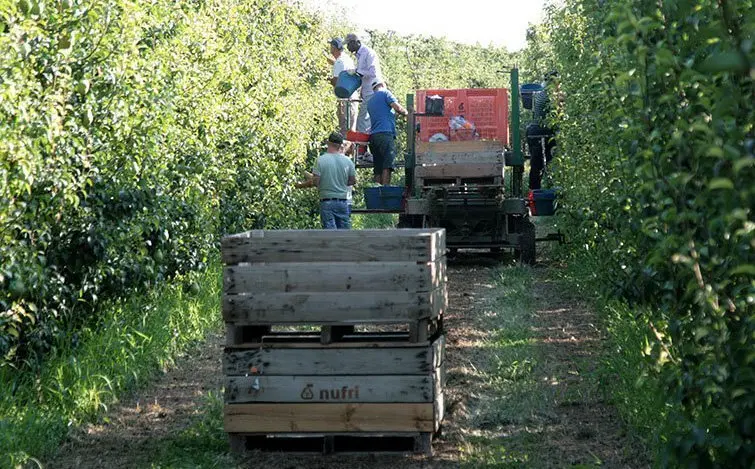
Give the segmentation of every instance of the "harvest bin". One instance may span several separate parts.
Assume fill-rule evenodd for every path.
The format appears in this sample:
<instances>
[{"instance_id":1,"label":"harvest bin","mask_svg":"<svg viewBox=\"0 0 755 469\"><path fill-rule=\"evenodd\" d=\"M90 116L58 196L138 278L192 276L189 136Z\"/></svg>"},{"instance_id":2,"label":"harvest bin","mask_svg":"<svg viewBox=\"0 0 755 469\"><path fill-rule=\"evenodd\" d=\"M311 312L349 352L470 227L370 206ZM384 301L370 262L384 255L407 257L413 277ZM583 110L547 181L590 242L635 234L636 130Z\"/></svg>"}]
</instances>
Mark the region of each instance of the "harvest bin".
<instances>
[{"instance_id":1,"label":"harvest bin","mask_svg":"<svg viewBox=\"0 0 755 469\"><path fill-rule=\"evenodd\" d=\"M388 210L401 210L404 188L403 186L379 186L381 187L365 188L365 199L367 209Z\"/></svg>"},{"instance_id":2,"label":"harvest bin","mask_svg":"<svg viewBox=\"0 0 755 469\"><path fill-rule=\"evenodd\" d=\"M528 202L531 214L534 216L549 216L555 214L555 207L556 191L552 189L539 189L537 190L530 190L528 197Z\"/></svg>"}]
</instances>

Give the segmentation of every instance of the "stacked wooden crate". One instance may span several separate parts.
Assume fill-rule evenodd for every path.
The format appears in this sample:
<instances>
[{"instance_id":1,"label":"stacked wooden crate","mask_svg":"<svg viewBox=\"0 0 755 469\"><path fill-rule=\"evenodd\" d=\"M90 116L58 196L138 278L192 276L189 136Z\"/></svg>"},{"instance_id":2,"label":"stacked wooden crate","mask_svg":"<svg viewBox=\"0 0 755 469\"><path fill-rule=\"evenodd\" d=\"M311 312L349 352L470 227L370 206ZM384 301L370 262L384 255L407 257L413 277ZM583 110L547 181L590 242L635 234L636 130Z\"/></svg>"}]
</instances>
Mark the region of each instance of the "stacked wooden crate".
<instances>
[{"instance_id":1,"label":"stacked wooden crate","mask_svg":"<svg viewBox=\"0 0 755 469\"><path fill-rule=\"evenodd\" d=\"M227 329L227 345L223 360L226 383L224 421L233 449L298 449L306 442L305 448L328 452L337 451L393 449L429 452L431 435L438 430L443 417L444 345L442 319L447 303L445 264L445 234L444 230L288 230L254 231L223 238L224 279L223 314Z\"/></svg>"},{"instance_id":2,"label":"stacked wooden crate","mask_svg":"<svg viewBox=\"0 0 755 469\"><path fill-rule=\"evenodd\" d=\"M469 182L499 185L503 183L504 167L504 147L499 141L462 141L460 142L418 142L416 148L416 160L415 175L417 187L431 186L438 183L459 185Z\"/></svg>"}]
</instances>

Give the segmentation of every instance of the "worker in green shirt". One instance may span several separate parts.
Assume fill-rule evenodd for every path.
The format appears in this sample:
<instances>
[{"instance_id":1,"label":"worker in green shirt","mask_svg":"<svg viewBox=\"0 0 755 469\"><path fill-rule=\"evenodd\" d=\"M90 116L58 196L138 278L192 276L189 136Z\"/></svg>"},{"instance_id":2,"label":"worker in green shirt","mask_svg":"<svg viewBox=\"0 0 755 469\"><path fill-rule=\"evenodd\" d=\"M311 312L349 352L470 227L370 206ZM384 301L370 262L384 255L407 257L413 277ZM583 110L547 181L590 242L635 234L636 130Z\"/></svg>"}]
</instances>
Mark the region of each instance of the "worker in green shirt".
<instances>
[{"instance_id":1,"label":"worker in green shirt","mask_svg":"<svg viewBox=\"0 0 755 469\"><path fill-rule=\"evenodd\" d=\"M313 169L311 178L304 182L296 184L297 188L312 187L317 187L320 195L320 215L323 229L351 229L350 212L347 200L351 188L356 182L356 175L355 166L352 160L342 153L343 137L339 132L332 132L329 137L327 143L327 151L318 157Z\"/></svg>"}]
</instances>

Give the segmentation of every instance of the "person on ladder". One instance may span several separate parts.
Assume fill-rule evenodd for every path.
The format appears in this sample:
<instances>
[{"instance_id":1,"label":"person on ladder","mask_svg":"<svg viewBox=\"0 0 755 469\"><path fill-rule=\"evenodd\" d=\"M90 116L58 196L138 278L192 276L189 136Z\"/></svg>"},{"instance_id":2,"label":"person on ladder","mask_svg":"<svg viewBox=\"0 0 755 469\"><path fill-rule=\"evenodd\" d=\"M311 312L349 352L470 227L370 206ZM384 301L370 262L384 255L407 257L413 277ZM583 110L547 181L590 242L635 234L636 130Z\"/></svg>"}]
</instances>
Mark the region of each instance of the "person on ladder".
<instances>
[{"instance_id":1,"label":"person on ladder","mask_svg":"<svg viewBox=\"0 0 755 469\"><path fill-rule=\"evenodd\" d=\"M338 100L336 112L339 124L339 132L345 137L348 131L355 131L358 112L358 94L356 90L349 98ZM330 42L330 52L331 56L326 57L333 67L330 82L335 89L339 74L344 71L355 69L354 61L348 55L343 53L344 42L339 38L333 38Z\"/></svg>"}]
</instances>

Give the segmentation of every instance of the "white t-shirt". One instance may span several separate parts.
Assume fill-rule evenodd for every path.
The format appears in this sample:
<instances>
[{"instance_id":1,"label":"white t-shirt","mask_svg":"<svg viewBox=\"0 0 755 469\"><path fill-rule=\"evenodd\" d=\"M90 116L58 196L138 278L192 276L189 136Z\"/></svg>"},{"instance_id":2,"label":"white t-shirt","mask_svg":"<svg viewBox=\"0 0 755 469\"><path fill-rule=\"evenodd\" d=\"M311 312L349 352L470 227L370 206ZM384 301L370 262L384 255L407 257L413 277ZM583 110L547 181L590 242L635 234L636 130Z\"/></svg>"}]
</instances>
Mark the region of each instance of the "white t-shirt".
<instances>
[{"instance_id":1,"label":"white t-shirt","mask_svg":"<svg viewBox=\"0 0 755 469\"><path fill-rule=\"evenodd\" d=\"M354 70L355 66L353 60L344 52L342 52L333 65L333 70L332 75L335 79L339 76L342 71L349 70ZM358 96L356 92L350 97L357 100Z\"/></svg>"}]
</instances>

